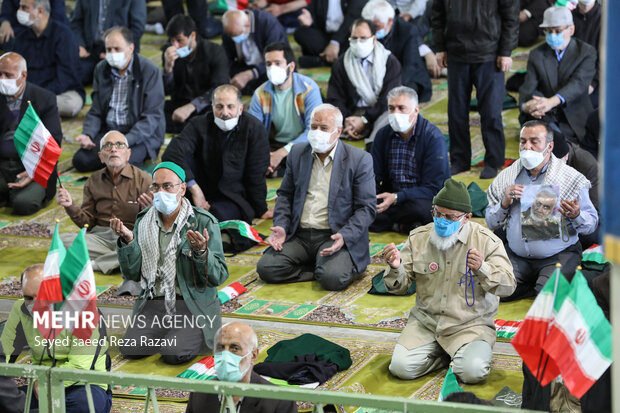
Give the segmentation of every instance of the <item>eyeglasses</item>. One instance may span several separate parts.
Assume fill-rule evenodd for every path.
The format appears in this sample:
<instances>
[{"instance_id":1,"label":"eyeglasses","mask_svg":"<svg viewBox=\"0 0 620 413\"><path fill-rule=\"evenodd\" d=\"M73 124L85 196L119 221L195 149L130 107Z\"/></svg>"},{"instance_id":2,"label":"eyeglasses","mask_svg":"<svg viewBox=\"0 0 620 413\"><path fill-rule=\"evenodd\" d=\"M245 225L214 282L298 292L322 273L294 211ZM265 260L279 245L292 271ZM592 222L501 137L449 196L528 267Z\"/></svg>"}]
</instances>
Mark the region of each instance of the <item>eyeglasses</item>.
<instances>
[{"instance_id":1,"label":"eyeglasses","mask_svg":"<svg viewBox=\"0 0 620 413\"><path fill-rule=\"evenodd\" d=\"M109 143L105 143L102 147L103 150L108 151L108 152L112 150L112 148L117 148L115 149L119 150L127 148L127 144L123 142L113 142L115 143L110 142Z\"/></svg>"},{"instance_id":2,"label":"eyeglasses","mask_svg":"<svg viewBox=\"0 0 620 413\"><path fill-rule=\"evenodd\" d=\"M351 43L360 41L361 42L365 42L370 39L372 38L370 37L349 37L349 42Z\"/></svg>"},{"instance_id":3,"label":"eyeglasses","mask_svg":"<svg viewBox=\"0 0 620 413\"><path fill-rule=\"evenodd\" d=\"M457 221L467 213L458 214L460 215L449 214L445 214L440 212L434 208L432 208L431 211L431 215L435 218L442 218L442 217L451 221Z\"/></svg>"},{"instance_id":4,"label":"eyeglasses","mask_svg":"<svg viewBox=\"0 0 620 413\"><path fill-rule=\"evenodd\" d=\"M566 30L568 27L569 26L565 26L561 28L548 28L544 30L546 33L559 34Z\"/></svg>"},{"instance_id":5,"label":"eyeglasses","mask_svg":"<svg viewBox=\"0 0 620 413\"><path fill-rule=\"evenodd\" d=\"M183 183L172 184L174 183L166 182L161 185L154 183L149 186L149 190L154 193L158 192L161 189L165 190L164 191L172 193L173 192L175 187L180 185Z\"/></svg>"}]
</instances>

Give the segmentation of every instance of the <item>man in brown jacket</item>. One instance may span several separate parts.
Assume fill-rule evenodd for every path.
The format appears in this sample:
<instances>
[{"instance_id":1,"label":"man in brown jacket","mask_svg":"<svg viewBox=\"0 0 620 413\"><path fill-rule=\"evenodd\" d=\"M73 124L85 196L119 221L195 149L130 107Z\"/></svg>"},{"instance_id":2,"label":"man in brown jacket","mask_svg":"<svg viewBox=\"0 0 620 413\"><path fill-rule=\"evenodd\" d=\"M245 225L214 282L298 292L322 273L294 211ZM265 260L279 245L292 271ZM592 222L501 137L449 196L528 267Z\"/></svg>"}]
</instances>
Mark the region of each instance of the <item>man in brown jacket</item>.
<instances>
[{"instance_id":1,"label":"man in brown jacket","mask_svg":"<svg viewBox=\"0 0 620 413\"><path fill-rule=\"evenodd\" d=\"M496 339L494 316L498 312L499 297L511 295L516 285L511 264L501 241L490 230L470 220L472 211L469 194L463 183L448 179L433 200L433 223L413 230L400 252L393 243L385 246L384 255L389 267L385 273L384 280L387 290L396 294L404 294L415 280L417 288L416 304L396 345L389 368L391 373L402 379L416 379L453 361L453 371L463 383L477 383L485 380L489 373L493 347Z\"/></svg>"},{"instance_id":2,"label":"man in brown jacket","mask_svg":"<svg viewBox=\"0 0 620 413\"><path fill-rule=\"evenodd\" d=\"M136 167L128 163L131 152L124 135L117 131L110 131L101 139L99 157L105 168L93 173L85 183L83 200L81 206L74 204L69 192L63 186L58 190L57 197L58 204L64 207L72 221L80 228L88 223L88 231L86 235L86 241L94 270L108 274L118 269L119 265L116 250L116 241L118 237L111 229L109 224L110 218L116 217L121 219L125 225L132 229L138 212L151 204L152 196L148 189L152 181L150 175ZM61 237L66 246L71 245L76 234L63 234Z\"/></svg>"}]
</instances>

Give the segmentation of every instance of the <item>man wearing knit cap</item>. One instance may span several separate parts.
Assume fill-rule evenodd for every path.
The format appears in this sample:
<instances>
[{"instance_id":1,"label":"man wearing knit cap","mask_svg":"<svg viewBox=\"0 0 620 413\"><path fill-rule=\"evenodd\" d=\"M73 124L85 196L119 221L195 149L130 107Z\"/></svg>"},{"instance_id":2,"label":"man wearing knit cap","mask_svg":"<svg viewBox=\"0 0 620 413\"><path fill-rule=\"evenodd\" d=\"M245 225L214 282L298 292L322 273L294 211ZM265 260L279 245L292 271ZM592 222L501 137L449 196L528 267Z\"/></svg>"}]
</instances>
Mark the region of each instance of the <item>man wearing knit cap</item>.
<instances>
[{"instance_id":1,"label":"man wearing knit cap","mask_svg":"<svg viewBox=\"0 0 620 413\"><path fill-rule=\"evenodd\" d=\"M158 353L162 354L163 361L169 364L179 364L187 362L208 348L213 349L214 334L221 325L220 305L216 287L225 281L228 277L217 220L205 210L192 206L184 196L186 190L185 173L179 165L171 162L162 162L156 166L153 172L153 182L149 188L153 195L153 205L139 213L132 233L118 218L110 218L110 226L119 236L117 251L121 270L125 278L140 282L142 290L134 306L134 325L129 327L118 349L128 358L140 358Z\"/></svg>"},{"instance_id":2,"label":"man wearing knit cap","mask_svg":"<svg viewBox=\"0 0 620 413\"><path fill-rule=\"evenodd\" d=\"M395 294L405 294L412 283L416 281L416 305L411 311L408 322L396 344L389 369L392 374L402 379L414 379L445 366L452 361L454 372L463 383L473 384L485 380L489 373L493 346L496 339L494 316L498 312L499 297L510 295L516 287L511 264L501 241L490 230L470 220L472 208L465 184L449 178L433 200L432 213L434 223L412 230L401 251L392 243L385 247L383 253L389 266L384 275L384 280L387 290Z\"/></svg>"}]
</instances>

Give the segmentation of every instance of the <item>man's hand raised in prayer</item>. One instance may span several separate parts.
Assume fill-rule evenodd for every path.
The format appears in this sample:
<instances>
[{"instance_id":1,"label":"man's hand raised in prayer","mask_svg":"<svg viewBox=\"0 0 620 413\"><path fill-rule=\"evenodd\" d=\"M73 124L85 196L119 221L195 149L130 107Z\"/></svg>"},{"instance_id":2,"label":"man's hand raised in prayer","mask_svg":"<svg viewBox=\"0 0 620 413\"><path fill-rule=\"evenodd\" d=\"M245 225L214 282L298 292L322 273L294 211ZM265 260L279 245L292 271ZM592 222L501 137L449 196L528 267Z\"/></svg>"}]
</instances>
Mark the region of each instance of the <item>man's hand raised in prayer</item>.
<instances>
[{"instance_id":1,"label":"man's hand raised in prayer","mask_svg":"<svg viewBox=\"0 0 620 413\"><path fill-rule=\"evenodd\" d=\"M275 226L270 228L272 232L270 236L266 240L272 247L276 251L282 251L282 246L286 239L286 232L281 226Z\"/></svg>"},{"instance_id":2,"label":"man's hand raised in prayer","mask_svg":"<svg viewBox=\"0 0 620 413\"><path fill-rule=\"evenodd\" d=\"M330 238L334 241L331 247L321 250L320 253L321 256L330 256L334 254L340 250L344 245L344 241L343 236L339 233L334 233Z\"/></svg>"},{"instance_id":3,"label":"man's hand raised in prayer","mask_svg":"<svg viewBox=\"0 0 620 413\"><path fill-rule=\"evenodd\" d=\"M399 269L401 262L400 255L399 251L394 243L390 243L384 247L383 256L389 266L394 269Z\"/></svg>"},{"instance_id":4,"label":"man's hand raised in prayer","mask_svg":"<svg viewBox=\"0 0 620 413\"><path fill-rule=\"evenodd\" d=\"M127 243L133 242L133 232L127 228L119 218L110 218L110 228L120 237Z\"/></svg>"}]
</instances>

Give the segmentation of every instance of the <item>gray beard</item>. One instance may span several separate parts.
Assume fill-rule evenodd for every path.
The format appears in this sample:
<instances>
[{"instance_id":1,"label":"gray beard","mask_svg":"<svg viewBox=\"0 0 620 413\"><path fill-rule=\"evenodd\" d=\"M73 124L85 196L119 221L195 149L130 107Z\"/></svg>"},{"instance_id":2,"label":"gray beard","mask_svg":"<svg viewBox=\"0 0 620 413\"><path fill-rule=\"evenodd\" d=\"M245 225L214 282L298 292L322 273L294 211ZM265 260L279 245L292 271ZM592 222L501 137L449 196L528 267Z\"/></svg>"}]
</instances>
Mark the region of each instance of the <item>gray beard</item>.
<instances>
[{"instance_id":1,"label":"gray beard","mask_svg":"<svg viewBox=\"0 0 620 413\"><path fill-rule=\"evenodd\" d=\"M442 251L448 250L450 248L455 245L458 240L459 235L462 225L457 232L447 237L440 237L434 229L431 231L429 241L437 248Z\"/></svg>"}]
</instances>

